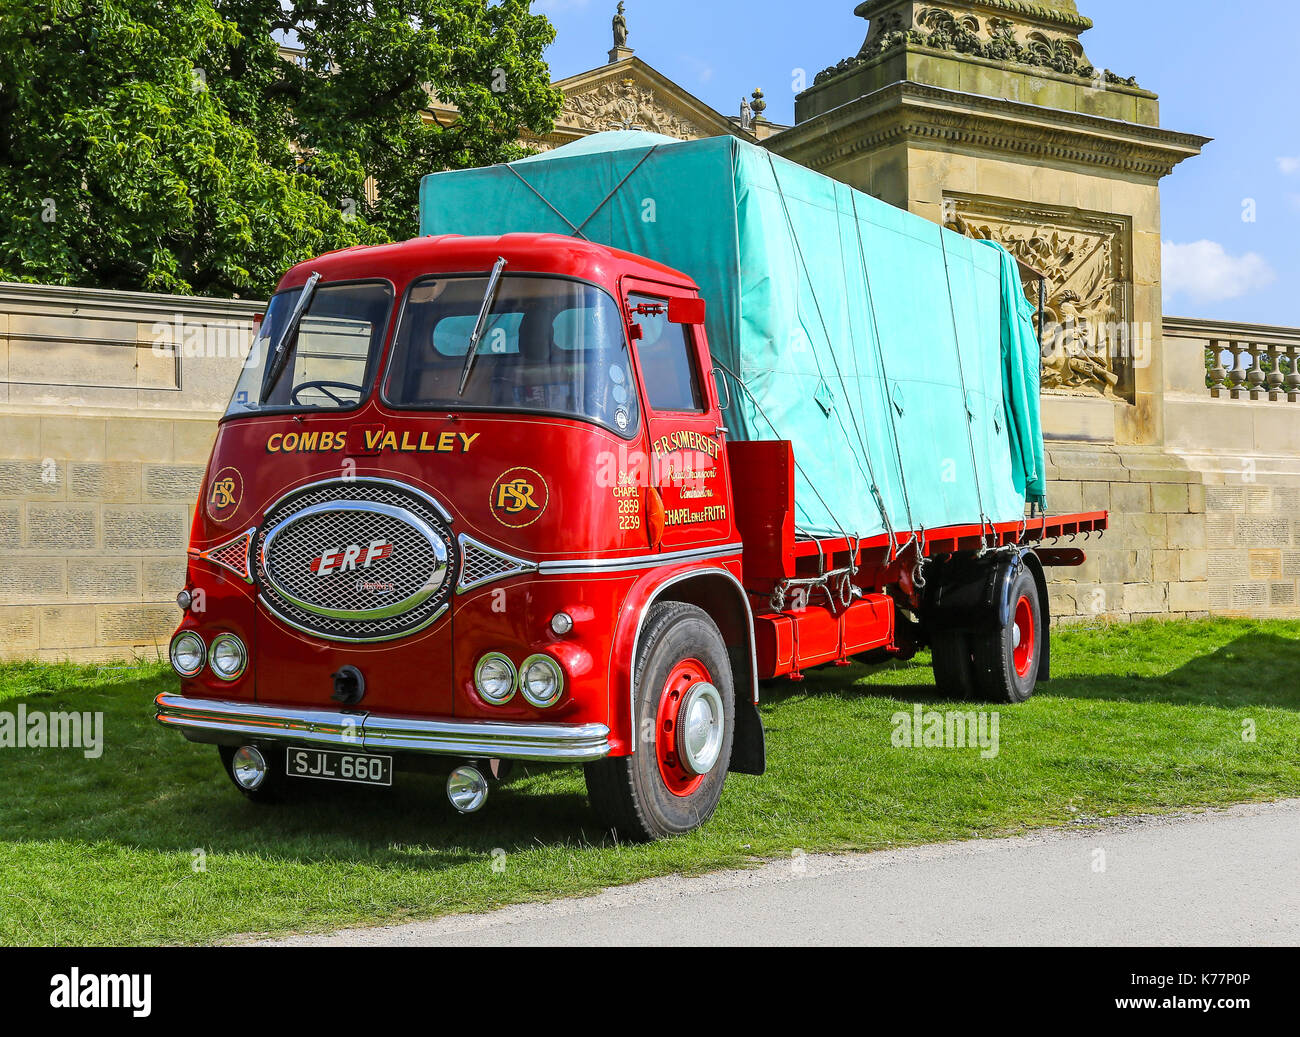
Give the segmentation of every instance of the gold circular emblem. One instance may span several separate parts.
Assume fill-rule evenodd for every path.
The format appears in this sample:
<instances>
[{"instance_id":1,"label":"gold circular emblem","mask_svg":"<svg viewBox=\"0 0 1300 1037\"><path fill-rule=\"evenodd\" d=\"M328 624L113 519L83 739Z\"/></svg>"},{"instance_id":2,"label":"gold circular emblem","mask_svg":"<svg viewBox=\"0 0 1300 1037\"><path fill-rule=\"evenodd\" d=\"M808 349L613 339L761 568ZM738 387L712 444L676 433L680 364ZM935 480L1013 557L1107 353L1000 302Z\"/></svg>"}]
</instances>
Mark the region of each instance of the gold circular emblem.
<instances>
[{"instance_id":1,"label":"gold circular emblem","mask_svg":"<svg viewBox=\"0 0 1300 1037\"><path fill-rule=\"evenodd\" d=\"M227 467L218 472L212 479L207 489L206 511L214 521L225 521L236 511L242 499L244 488L241 472L232 467Z\"/></svg>"},{"instance_id":2,"label":"gold circular emblem","mask_svg":"<svg viewBox=\"0 0 1300 1037\"><path fill-rule=\"evenodd\" d=\"M524 528L536 522L546 510L549 502L549 489L543 477L535 470L525 467L516 467L505 472L494 483L489 504L493 516L505 526L513 528Z\"/></svg>"}]
</instances>

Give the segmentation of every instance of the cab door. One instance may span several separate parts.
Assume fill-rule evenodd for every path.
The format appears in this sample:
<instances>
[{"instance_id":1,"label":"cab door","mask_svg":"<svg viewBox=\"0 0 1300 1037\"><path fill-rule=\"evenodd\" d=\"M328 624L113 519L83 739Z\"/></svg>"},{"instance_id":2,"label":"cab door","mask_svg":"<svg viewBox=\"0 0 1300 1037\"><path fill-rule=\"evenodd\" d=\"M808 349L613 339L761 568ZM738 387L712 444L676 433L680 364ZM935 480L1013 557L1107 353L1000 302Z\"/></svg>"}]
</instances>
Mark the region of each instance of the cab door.
<instances>
[{"instance_id":1,"label":"cab door","mask_svg":"<svg viewBox=\"0 0 1300 1037\"><path fill-rule=\"evenodd\" d=\"M668 318L671 299L698 299L695 291L625 277L623 289L647 421L650 449L650 488L647 520L653 546L657 530L663 528L657 547L665 551L734 542L734 526L719 404L709 375L712 369L703 325L675 323Z\"/></svg>"}]
</instances>

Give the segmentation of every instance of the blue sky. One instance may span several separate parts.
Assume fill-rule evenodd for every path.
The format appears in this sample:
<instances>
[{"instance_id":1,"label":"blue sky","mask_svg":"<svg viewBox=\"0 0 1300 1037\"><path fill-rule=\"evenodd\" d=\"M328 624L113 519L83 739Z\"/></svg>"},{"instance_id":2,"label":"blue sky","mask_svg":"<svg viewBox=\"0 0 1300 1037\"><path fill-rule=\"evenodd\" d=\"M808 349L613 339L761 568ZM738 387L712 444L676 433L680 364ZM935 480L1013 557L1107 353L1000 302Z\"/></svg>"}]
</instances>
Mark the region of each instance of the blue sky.
<instances>
[{"instance_id":1,"label":"blue sky","mask_svg":"<svg viewBox=\"0 0 1300 1037\"><path fill-rule=\"evenodd\" d=\"M1216 138L1201 157L1185 163L1163 182L1163 234L1165 241L1165 312L1174 315L1300 327L1300 54L1300 4L1293 0L1263 0L1247 5L1199 0L1077 0L1079 10L1097 23L1082 39L1092 62L1138 80L1161 96L1162 126ZM852 14L857 0L627 0L631 45L640 57L721 112L738 112L741 98L760 85L769 99L769 119L793 122L793 80L801 68L810 80L818 70L858 51L867 23ZM535 9L550 16L559 34L548 55L556 79L603 64L612 42L610 23L617 0L536 0Z\"/></svg>"}]
</instances>

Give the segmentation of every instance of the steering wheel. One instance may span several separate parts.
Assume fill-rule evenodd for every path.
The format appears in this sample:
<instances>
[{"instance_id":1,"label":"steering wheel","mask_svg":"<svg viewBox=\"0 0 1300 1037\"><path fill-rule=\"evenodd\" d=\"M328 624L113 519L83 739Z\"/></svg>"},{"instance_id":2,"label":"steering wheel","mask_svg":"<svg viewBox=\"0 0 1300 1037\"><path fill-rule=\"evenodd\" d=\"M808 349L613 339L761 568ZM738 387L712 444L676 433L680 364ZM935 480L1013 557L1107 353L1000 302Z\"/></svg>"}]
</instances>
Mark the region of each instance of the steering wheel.
<instances>
[{"instance_id":1,"label":"steering wheel","mask_svg":"<svg viewBox=\"0 0 1300 1037\"><path fill-rule=\"evenodd\" d=\"M296 406L308 406L299 399L299 395L307 390L314 389L328 397L340 406L347 406L354 401L344 399L329 390L330 388L339 389L357 393L358 399L364 392L364 387L340 381L320 380L314 380L301 383L294 388L291 394L291 401Z\"/></svg>"}]
</instances>

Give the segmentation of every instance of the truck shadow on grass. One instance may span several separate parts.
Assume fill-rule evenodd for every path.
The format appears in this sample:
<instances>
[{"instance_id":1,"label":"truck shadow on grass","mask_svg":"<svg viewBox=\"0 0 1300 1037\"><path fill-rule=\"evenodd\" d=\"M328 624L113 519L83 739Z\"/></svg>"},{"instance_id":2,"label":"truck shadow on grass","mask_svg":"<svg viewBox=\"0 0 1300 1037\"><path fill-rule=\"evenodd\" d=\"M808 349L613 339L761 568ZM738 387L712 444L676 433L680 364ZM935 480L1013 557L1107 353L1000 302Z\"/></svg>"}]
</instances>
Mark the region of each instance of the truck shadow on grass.
<instances>
[{"instance_id":1,"label":"truck shadow on grass","mask_svg":"<svg viewBox=\"0 0 1300 1037\"><path fill-rule=\"evenodd\" d=\"M104 713L103 755L89 760L80 749L16 748L0 750L0 784L7 792L0 806L0 840L37 843L75 842L84 846L104 843L165 853L252 854L308 864L326 860L409 869L444 869L541 844L576 846L609 842L587 804L581 770L533 772L521 767L506 785L494 788L482 813L459 816L446 800L443 777L398 772L393 789L370 789L339 784L296 783L283 803L263 806L246 801L224 774L215 747L190 743L154 723L151 703L166 679L129 680L73 693L61 689L30 694L0 702L0 711L65 711Z\"/></svg>"},{"instance_id":2,"label":"truck shadow on grass","mask_svg":"<svg viewBox=\"0 0 1300 1037\"><path fill-rule=\"evenodd\" d=\"M1210 651L1171 666L1143 658L1133 659L1126 673L1079 673L1081 660L1069 659L1054 666L1055 678L1038 686L1037 697L1141 703L1207 706L1233 710L1252 707L1300 710L1300 641L1261 632L1248 633ZM942 694L933 682L927 652L910 661L871 666L855 663L845 667L828 666L808 672L802 683L783 680L762 683L761 701L768 705L808 695L850 698L863 695L925 705L955 704L953 699Z\"/></svg>"}]
</instances>

